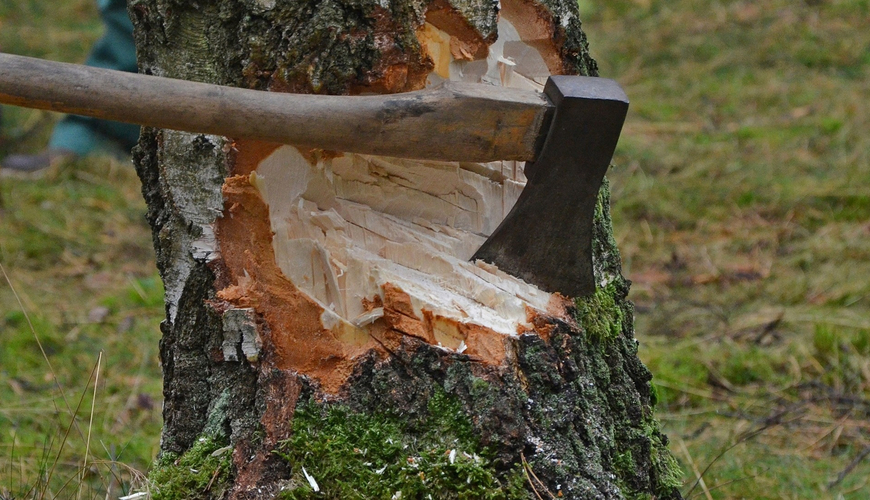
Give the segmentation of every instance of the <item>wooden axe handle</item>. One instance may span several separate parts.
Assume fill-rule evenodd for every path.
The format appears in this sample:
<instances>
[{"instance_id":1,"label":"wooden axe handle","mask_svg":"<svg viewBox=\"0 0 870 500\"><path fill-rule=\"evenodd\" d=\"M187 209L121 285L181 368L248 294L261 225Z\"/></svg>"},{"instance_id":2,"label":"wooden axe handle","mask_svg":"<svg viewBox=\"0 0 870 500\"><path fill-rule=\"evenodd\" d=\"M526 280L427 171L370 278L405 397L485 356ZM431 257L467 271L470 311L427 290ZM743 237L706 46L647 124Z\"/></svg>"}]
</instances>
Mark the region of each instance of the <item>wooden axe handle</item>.
<instances>
[{"instance_id":1,"label":"wooden axe handle","mask_svg":"<svg viewBox=\"0 0 870 500\"><path fill-rule=\"evenodd\" d=\"M109 70L0 53L0 103L88 116L155 127L226 136L232 138L247 138L311 148L420 159L481 162L500 160L533 160L550 103L541 93L477 84L448 83L437 88L392 95L346 96L302 95L241 89Z\"/></svg>"}]
</instances>

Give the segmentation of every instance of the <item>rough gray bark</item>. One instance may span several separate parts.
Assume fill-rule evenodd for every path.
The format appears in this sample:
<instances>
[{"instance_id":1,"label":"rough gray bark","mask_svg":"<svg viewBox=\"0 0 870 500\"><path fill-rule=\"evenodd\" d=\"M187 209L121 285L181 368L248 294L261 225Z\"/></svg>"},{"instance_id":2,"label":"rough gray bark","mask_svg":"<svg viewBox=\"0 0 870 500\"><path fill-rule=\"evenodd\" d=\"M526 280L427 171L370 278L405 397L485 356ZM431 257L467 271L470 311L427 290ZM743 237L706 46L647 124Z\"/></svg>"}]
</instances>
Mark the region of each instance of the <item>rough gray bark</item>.
<instances>
[{"instance_id":1,"label":"rough gray bark","mask_svg":"<svg viewBox=\"0 0 870 500\"><path fill-rule=\"evenodd\" d=\"M433 449L445 452L429 458L429 476L407 470L414 457L397 452L376 460L402 459L382 474L409 484L408 497L475 498L484 490L493 498L679 498L678 473L652 414L655 403L650 374L637 357L632 314L609 221L607 184L602 190L596 216L594 256L596 279L605 285L592 297L574 301L573 322L539 316L535 330L512 339L505 362L497 366L481 363L472 356L444 351L408 334L355 359L352 373L334 395L302 372L281 367L273 340L281 327L262 312L270 305L222 293L240 282L238 257L215 242L228 235L254 243L265 234L244 223L264 217L265 206L246 205L238 179L250 171L242 163L251 146L233 144L232 139L146 129L134 154L153 231L158 266L166 288L167 312L160 349L164 378L163 482L177 489L172 470L203 443L232 447L232 460L218 465L211 480L186 492L192 497L264 498L279 494L300 499L312 492L302 466L319 480L328 497L345 498L348 491L378 499L378 491L317 469L325 460L339 457L348 470L371 463L362 434L419 445L416 461ZM496 1L352 0L286 2L278 0L130 0L141 72L210 83L277 91L333 93L394 92L420 88L432 66L415 35L430 10L442 8L465 20L465 28L484 45L496 40ZM545 0L540 4L513 2L514 7L549 20L563 72L595 75L596 67L588 51L573 0ZM359 445L336 438L317 441L330 432L348 432L360 439ZM454 481L439 484L433 470ZM450 456L453 449L480 460ZM461 462L472 469L456 469Z\"/></svg>"}]
</instances>

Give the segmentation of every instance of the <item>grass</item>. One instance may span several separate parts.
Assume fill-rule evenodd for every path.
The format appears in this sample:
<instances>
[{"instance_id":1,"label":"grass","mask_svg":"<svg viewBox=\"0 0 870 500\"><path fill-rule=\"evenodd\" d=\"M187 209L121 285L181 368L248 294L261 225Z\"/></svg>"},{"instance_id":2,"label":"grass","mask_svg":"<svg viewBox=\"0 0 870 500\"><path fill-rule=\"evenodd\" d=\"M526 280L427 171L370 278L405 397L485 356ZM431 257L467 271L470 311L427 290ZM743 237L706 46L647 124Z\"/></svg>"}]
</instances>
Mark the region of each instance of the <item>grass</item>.
<instances>
[{"instance_id":1,"label":"grass","mask_svg":"<svg viewBox=\"0 0 870 500\"><path fill-rule=\"evenodd\" d=\"M633 102L611 175L614 221L627 275L634 283L630 297L636 304L640 355L656 375L659 417L685 472L685 492L700 498L866 498L870 486L870 328L870 166L870 2L863 0L748 1L676 0L581 0L584 23L603 76L619 79ZM128 165L94 158L57 168L40 181L0 180L0 259L33 323L32 331L8 284L0 281L0 496L67 497L76 492L64 482L81 476L84 453L89 450L82 496L115 495L134 482L135 474L116 463L144 471L156 453L159 430L160 383L156 349L162 306L138 184ZM0 3L0 50L79 62L99 32L92 0L47 3L33 0ZM39 150L53 118L44 113L4 108L0 153ZM35 332L53 365L50 371L36 344ZM93 401L98 359L100 363L95 405Z\"/></svg>"},{"instance_id":2,"label":"grass","mask_svg":"<svg viewBox=\"0 0 870 500\"><path fill-rule=\"evenodd\" d=\"M1 180L0 189L4 204L0 210L0 263L9 280L0 275L0 330L3 344L0 359L0 498L67 496L80 482L65 483L79 475L87 456L84 486L94 494L123 493L137 478L137 470L145 470L156 454L160 427L161 385L157 346L162 308L162 287L156 275L138 182L131 167L109 159L92 158L59 167L39 181Z\"/></svg>"},{"instance_id":3,"label":"grass","mask_svg":"<svg viewBox=\"0 0 870 500\"><path fill-rule=\"evenodd\" d=\"M130 163L94 156L72 164L58 165L38 181L0 178L0 310L0 498L115 498L141 485L142 474L157 453L160 429L161 383L157 347L159 322L163 315L161 283L157 275L138 182ZM32 0L0 2L0 51L72 62L83 62L89 47L101 32L94 1L43 2ZM3 106L0 133L0 154L37 151L44 146L56 115Z\"/></svg>"},{"instance_id":4,"label":"grass","mask_svg":"<svg viewBox=\"0 0 870 500\"><path fill-rule=\"evenodd\" d=\"M0 3L0 51L13 54L44 58L57 61L79 63L83 62L91 45L101 34L101 27L94 0L72 0L61 2L43 2L36 0L7 0ZM3 133L0 137L0 156L17 151L38 151L47 142L52 123L58 117L46 113L11 107L2 107Z\"/></svg>"},{"instance_id":5,"label":"grass","mask_svg":"<svg viewBox=\"0 0 870 500\"><path fill-rule=\"evenodd\" d=\"M870 207L867 186L870 181L870 104L867 99L870 77L870 2L853 0L782 1L581 0L592 50L605 76L619 80L633 102L611 173L614 223L626 274L634 283L630 297L636 304L640 355L655 374L664 429L676 444L672 449L683 462L686 485L696 480L690 461L701 471L725 448L740 442L712 465L693 494L708 498L865 498L870 490L870 458L865 457L838 482L840 475L870 447Z\"/></svg>"}]
</instances>

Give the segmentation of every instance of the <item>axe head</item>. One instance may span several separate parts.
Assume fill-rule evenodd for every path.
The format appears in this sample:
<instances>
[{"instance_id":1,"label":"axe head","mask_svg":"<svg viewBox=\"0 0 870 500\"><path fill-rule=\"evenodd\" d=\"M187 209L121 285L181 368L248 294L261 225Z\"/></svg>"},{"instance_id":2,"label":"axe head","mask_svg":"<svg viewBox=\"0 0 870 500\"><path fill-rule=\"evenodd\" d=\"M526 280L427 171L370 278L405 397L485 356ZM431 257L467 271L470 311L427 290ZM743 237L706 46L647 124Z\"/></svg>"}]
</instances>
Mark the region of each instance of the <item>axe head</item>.
<instances>
[{"instance_id":1,"label":"axe head","mask_svg":"<svg viewBox=\"0 0 870 500\"><path fill-rule=\"evenodd\" d=\"M554 106L541 138L540 152L534 161L526 163L525 172L528 181L516 204L500 225L472 258L494 264L504 271L548 291L576 298L595 292L595 279L592 260L593 218L598 200L598 192L613 155L628 110L628 99L619 85L611 79L577 76L551 76L543 90Z\"/></svg>"}]
</instances>

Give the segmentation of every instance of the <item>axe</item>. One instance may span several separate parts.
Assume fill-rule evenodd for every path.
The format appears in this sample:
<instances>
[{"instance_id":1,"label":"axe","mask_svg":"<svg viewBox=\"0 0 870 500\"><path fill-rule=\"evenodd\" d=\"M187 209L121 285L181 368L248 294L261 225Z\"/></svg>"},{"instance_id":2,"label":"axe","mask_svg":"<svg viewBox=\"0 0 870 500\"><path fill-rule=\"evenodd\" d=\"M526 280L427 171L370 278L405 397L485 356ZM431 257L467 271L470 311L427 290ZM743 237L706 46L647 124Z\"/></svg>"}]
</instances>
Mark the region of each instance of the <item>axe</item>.
<instances>
[{"instance_id":1,"label":"axe","mask_svg":"<svg viewBox=\"0 0 870 500\"><path fill-rule=\"evenodd\" d=\"M359 96L334 96L291 94L242 89L0 54L0 103L82 115L161 128L267 141L311 148L416 159L473 162L524 160L527 183L515 206L473 257L546 290L577 298L595 292L592 256L593 219L599 189L614 152L628 109L628 99L618 83L608 79L577 76L550 76L542 93L478 84L449 82L435 88L399 94Z\"/></svg>"}]
</instances>

